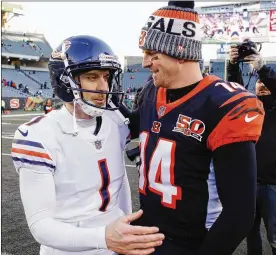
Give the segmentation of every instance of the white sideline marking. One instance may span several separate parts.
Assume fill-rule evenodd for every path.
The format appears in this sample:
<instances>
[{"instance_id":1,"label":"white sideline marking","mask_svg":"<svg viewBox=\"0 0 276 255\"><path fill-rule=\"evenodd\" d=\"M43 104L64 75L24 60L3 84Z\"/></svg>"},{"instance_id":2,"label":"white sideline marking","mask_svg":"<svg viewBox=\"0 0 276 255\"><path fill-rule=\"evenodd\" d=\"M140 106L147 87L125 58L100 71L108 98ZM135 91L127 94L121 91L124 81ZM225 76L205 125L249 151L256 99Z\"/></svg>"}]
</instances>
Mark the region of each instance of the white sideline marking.
<instances>
[{"instance_id":1,"label":"white sideline marking","mask_svg":"<svg viewBox=\"0 0 276 255\"><path fill-rule=\"evenodd\" d=\"M2 125L10 125L19 126L21 124L17 124L7 123L3 123L2 121Z\"/></svg>"},{"instance_id":2,"label":"white sideline marking","mask_svg":"<svg viewBox=\"0 0 276 255\"><path fill-rule=\"evenodd\" d=\"M13 118L9 120L18 121L26 121L28 119L25 117L23 118ZM5 119L5 121L6 121L6 120Z\"/></svg>"},{"instance_id":3,"label":"white sideline marking","mask_svg":"<svg viewBox=\"0 0 276 255\"><path fill-rule=\"evenodd\" d=\"M2 153L3 156L11 156L11 154L6 153Z\"/></svg>"},{"instance_id":4,"label":"white sideline marking","mask_svg":"<svg viewBox=\"0 0 276 255\"><path fill-rule=\"evenodd\" d=\"M127 167L136 168L136 165L124 165Z\"/></svg>"},{"instance_id":5,"label":"white sideline marking","mask_svg":"<svg viewBox=\"0 0 276 255\"><path fill-rule=\"evenodd\" d=\"M9 118L13 117L26 116L37 116L44 115L44 113L31 113L29 114L16 114L6 115L2 115L2 118Z\"/></svg>"},{"instance_id":6,"label":"white sideline marking","mask_svg":"<svg viewBox=\"0 0 276 255\"><path fill-rule=\"evenodd\" d=\"M14 138L13 134L12 136L2 136L2 139L8 139L13 140Z\"/></svg>"},{"instance_id":7,"label":"white sideline marking","mask_svg":"<svg viewBox=\"0 0 276 255\"><path fill-rule=\"evenodd\" d=\"M135 168L137 166L133 165L124 165L127 167ZM2 153L3 156L11 156L11 154L6 153Z\"/></svg>"}]
</instances>

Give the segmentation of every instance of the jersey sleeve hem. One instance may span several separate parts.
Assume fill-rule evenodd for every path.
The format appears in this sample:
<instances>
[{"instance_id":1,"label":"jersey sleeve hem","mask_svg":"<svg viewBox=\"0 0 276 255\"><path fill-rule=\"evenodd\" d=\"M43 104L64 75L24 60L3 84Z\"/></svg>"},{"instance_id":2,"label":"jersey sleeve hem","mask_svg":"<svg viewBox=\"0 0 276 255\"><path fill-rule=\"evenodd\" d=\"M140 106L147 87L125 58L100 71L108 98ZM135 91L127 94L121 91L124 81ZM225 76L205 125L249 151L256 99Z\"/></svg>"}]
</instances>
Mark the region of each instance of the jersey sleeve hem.
<instances>
[{"instance_id":1,"label":"jersey sleeve hem","mask_svg":"<svg viewBox=\"0 0 276 255\"><path fill-rule=\"evenodd\" d=\"M216 141L212 141L212 145L211 143L208 143L207 147L213 151L222 146L228 144L240 142L249 141L257 142L259 138L259 136L257 135L255 136L250 136L236 137L232 137L223 139Z\"/></svg>"}]
</instances>

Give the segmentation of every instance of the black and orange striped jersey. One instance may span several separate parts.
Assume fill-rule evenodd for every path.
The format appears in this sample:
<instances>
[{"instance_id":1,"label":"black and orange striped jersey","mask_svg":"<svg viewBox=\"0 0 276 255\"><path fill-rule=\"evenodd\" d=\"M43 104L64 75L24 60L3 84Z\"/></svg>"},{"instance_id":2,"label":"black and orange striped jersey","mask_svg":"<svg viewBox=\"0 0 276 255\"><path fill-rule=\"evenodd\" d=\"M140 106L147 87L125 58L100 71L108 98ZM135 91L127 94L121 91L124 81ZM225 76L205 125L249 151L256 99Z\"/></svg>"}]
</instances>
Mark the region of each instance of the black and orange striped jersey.
<instances>
[{"instance_id":1,"label":"black and orange striped jersey","mask_svg":"<svg viewBox=\"0 0 276 255\"><path fill-rule=\"evenodd\" d=\"M142 224L156 226L169 238L183 240L201 240L210 226L209 217L216 214L215 220L222 206L210 204L210 199L217 197L216 190L211 188L210 181L212 167L212 156L214 151L223 145L245 141L257 141L261 133L264 114L261 102L239 84L226 82L215 76L205 76L194 89L181 98L171 103L167 103L165 88L158 88L153 85L145 88L139 109L140 121L140 148L141 164L139 172L139 187L141 207L144 211L142 218Z\"/></svg>"}]
</instances>

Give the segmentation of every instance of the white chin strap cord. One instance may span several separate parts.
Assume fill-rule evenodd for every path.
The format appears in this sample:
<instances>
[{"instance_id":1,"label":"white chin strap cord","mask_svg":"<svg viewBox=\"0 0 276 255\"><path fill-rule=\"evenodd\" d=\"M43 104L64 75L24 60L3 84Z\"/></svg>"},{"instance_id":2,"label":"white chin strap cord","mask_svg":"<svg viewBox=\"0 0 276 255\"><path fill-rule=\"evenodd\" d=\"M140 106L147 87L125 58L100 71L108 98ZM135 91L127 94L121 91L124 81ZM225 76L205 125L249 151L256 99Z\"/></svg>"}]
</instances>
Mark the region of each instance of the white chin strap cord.
<instances>
[{"instance_id":1,"label":"white chin strap cord","mask_svg":"<svg viewBox=\"0 0 276 255\"><path fill-rule=\"evenodd\" d=\"M125 118L121 112L117 109L113 111L118 115L118 116L121 121L126 125L128 125L130 123L129 118ZM112 101L110 99L108 104L113 108L117 108L116 107Z\"/></svg>"},{"instance_id":2,"label":"white chin strap cord","mask_svg":"<svg viewBox=\"0 0 276 255\"><path fill-rule=\"evenodd\" d=\"M73 105L73 123L74 131L73 135L76 136L77 136L79 132L76 119L76 106L77 100L80 100L80 96L78 91L76 90L72 90L74 96ZM61 58L63 59L64 63L65 69L69 66L68 61L66 54L65 44L63 42L62 49ZM73 88L77 88L76 84L75 83L69 75L68 78L71 87ZM69 73L70 73L70 69L68 68Z\"/></svg>"},{"instance_id":3,"label":"white chin strap cord","mask_svg":"<svg viewBox=\"0 0 276 255\"><path fill-rule=\"evenodd\" d=\"M74 131L74 135L77 136L79 132L77 123L75 115L76 109L76 101L74 98L73 103L73 123Z\"/></svg>"}]
</instances>

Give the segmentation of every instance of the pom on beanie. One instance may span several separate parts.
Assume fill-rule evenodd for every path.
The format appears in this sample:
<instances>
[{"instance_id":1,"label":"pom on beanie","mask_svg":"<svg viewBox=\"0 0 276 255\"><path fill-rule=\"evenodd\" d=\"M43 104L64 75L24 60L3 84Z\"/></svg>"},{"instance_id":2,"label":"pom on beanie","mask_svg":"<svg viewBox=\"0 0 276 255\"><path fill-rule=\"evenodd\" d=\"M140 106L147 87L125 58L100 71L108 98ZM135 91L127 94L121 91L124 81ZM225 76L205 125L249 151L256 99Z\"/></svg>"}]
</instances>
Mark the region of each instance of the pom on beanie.
<instances>
[{"instance_id":1,"label":"pom on beanie","mask_svg":"<svg viewBox=\"0 0 276 255\"><path fill-rule=\"evenodd\" d=\"M168 4L170 6L175 6L183 8L187 8L194 9L194 1L169 1Z\"/></svg>"}]
</instances>

